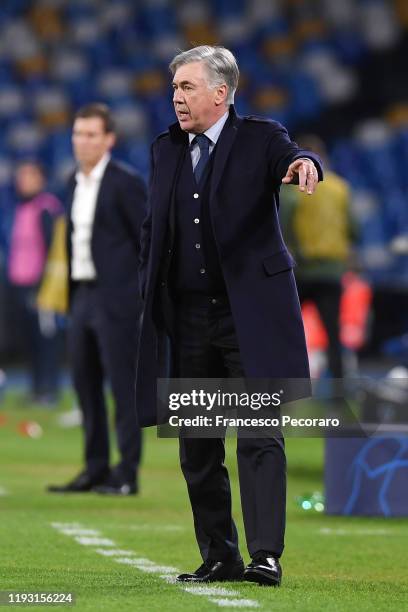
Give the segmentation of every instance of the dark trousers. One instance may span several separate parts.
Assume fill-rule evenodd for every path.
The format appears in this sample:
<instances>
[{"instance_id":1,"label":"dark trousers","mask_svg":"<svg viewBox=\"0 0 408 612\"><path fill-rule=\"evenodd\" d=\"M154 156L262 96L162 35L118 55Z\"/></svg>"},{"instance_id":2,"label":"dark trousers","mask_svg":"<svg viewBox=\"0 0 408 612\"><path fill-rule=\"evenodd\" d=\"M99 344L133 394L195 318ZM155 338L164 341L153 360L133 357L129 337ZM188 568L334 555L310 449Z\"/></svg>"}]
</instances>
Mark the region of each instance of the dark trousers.
<instances>
[{"instance_id":1,"label":"dark trousers","mask_svg":"<svg viewBox=\"0 0 408 612\"><path fill-rule=\"evenodd\" d=\"M18 314L18 323L20 323L21 336L30 366L31 390L34 399L43 400L56 400L59 386L59 372L61 356L61 340L55 313L40 313L36 305L36 298L38 290L38 286L28 286L26 287L14 287L14 293L16 298Z\"/></svg>"},{"instance_id":2,"label":"dark trousers","mask_svg":"<svg viewBox=\"0 0 408 612\"><path fill-rule=\"evenodd\" d=\"M231 495L229 477L224 462L225 454L224 439L217 438L203 439L179 437L181 467L186 481L193 514L196 537L203 559L226 560L240 557L236 527L231 515ZM241 501L248 551L252 556L259 550L270 551L278 557L282 554L284 543L286 496L286 463L283 438L237 438L237 453ZM222 377L238 378L244 375L238 344L231 312L227 301L222 299L213 304L211 299L205 299L203 303L181 301L178 305L176 347L178 375L185 378Z\"/></svg>"},{"instance_id":3,"label":"dark trousers","mask_svg":"<svg viewBox=\"0 0 408 612\"><path fill-rule=\"evenodd\" d=\"M328 340L328 363L331 376L336 379L340 379L344 376L342 356L342 349L340 338L339 318L341 295L342 291L340 281L310 280L301 280L297 279L297 284L300 302L302 303L307 300L311 300L315 303L327 332Z\"/></svg>"},{"instance_id":4,"label":"dark trousers","mask_svg":"<svg viewBox=\"0 0 408 612\"><path fill-rule=\"evenodd\" d=\"M96 287L91 283L81 283L74 293L69 344L74 383L83 415L85 442L85 457L86 469L91 477L99 477L109 470L109 437L107 413L104 394L104 383L105 377L109 380L115 404L115 423L118 445L121 457L120 463L115 469L116 475L125 482L135 482L141 451L141 434L134 399L135 363L136 347L139 323L137 319L110 317Z\"/></svg>"}]
</instances>

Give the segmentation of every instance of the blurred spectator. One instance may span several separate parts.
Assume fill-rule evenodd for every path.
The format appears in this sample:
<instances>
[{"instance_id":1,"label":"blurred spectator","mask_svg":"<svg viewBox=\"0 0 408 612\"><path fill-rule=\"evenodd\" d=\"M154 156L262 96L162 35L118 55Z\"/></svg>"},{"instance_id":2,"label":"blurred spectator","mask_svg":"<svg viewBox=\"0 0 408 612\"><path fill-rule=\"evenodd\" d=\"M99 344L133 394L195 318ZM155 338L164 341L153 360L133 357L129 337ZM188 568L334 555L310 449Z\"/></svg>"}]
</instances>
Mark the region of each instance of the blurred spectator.
<instances>
[{"instance_id":1,"label":"blurred spectator","mask_svg":"<svg viewBox=\"0 0 408 612\"><path fill-rule=\"evenodd\" d=\"M67 223L64 215L60 215L54 223L52 240L50 246L43 278L37 297L37 305L40 310L46 312L51 311L63 316L66 315L68 308L68 262L66 250L66 245Z\"/></svg>"},{"instance_id":2,"label":"blurred spectator","mask_svg":"<svg viewBox=\"0 0 408 612\"><path fill-rule=\"evenodd\" d=\"M5 311L6 295L7 273L6 241L3 229L3 222L4 212L0 209L0 366L3 361L3 354L5 350L6 334L6 320Z\"/></svg>"},{"instance_id":3,"label":"blurred spectator","mask_svg":"<svg viewBox=\"0 0 408 612\"><path fill-rule=\"evenodd\" d=\"M340 340L339 315L342 290L341 280L349 262L353 233L350 212L350 192L347 183L328 167L328 159L323 142L315 136L306 136L299 140L301 147L315 151L321 158L325 166L325 178L318 191L311 198L293 187L283 188L281 214L285 236L289 246L299 264L295 271L299 295L301 303L310 300L315 303L326 329L328 337L328 364L331 376L339 379L343 377L342 349Z\"/></svg>"},{"instance_id":4,"label":"blurred spectator","mask_svg":"<svg viewBox=\"0 0 408 612\"><path fill-rule=\"evenodd\" d=\"M84 470L67 484L49 486L48 491L55 493L67 493L96 491L102 494L131 495L138 491L137 477L141 451L141 434L134 400L135 364L142 304L139 291L138 268L141 223L145 215L146 190L143 180L131 170L111 158L111 152L116 140L114 122L109 108L105 104L91 103L79 109L74 120L72 140L78 168L69 181L67 203L67 245L68 249L70 325L69 344L74 386L82 413L85 438ZM115 424L120 457L119 463L110 468L109 426L104 389L105 379L109 380L115 404Z\"/></svg>"},{"instance_id":5,"label":"blurred spectator","mask_svg":"<svg viewBox=\"0 0 408 612\"><path fill-rule=\"evenodd\" d=\"M43 276L52 235L53 223L56 216L62 213L62 205L54 195L45 191L45 176L41 167L36 161L28 161L20 164L15 171L15 186L18 199L12 226L8 264L8 275L19 311L25 347L30 367L32 401L49 404L55 402L58 383L58 328L54 312L39 311L36 304L36 298Z\"/></svg>"}]
</instances>

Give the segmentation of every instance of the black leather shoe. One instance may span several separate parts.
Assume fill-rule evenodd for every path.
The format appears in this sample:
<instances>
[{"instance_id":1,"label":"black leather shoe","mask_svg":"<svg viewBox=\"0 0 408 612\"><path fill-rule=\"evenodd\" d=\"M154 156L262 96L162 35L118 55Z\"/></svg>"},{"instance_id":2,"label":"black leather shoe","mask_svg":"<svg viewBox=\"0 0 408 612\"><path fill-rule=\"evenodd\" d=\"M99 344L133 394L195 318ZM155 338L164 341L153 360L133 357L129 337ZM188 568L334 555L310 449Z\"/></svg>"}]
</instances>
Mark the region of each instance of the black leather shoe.
<instances>
[{"instance_id":1,"label":"black leather shoe","mask_svg":"<svg viewBox=\"0 0 408 612\"><path fill-rule=\"evenodd\" d=\"M111 473L103 482L93 487L92 490L100 494L107 495L120 495L125 496L134 495L139 491L135 483L136 482L126 482L118 478L115 474Z\"/></svg>"},{"instance_id":2,"label":"black leather shoe","mask_svg":"<svg viewBox=\"0 0 408 612\"><path fill-rule=\"evenodd\" d=\"M272 556L266 557L257 557L244 569L244 580L248 581L255 582L261 585L280 586L282 575L282 570L278 559Z\"/></svg>"},{"instance_id":3,"label":"black leather shoe","mask_svg":"<svg viewBox=\"0 0 408 612\"><path fill-rule=\"evenodd\" d=\"M104 481L105 475L101 476L100 478L92 477L92 479L86 471L82 472L76 477L71 481L64 485L50 485L46 488L48 492L59 493L66 493L87 492L91 491L94 486Z\"/></svg>"},{"instance_id":4,"label":"black leather shoe","mask_svg":"<svg viewBox=\"0 0 408 612\"><path fill-rule=\"evenodd\" d=\"M177 582L198 582L233 581L241 580L243 576L244 566L242 559L231 562L226 562L210 560L205 561L194 573L190 574L186 573L182 574L177 577Z\"/></svg>"}]
</instances>

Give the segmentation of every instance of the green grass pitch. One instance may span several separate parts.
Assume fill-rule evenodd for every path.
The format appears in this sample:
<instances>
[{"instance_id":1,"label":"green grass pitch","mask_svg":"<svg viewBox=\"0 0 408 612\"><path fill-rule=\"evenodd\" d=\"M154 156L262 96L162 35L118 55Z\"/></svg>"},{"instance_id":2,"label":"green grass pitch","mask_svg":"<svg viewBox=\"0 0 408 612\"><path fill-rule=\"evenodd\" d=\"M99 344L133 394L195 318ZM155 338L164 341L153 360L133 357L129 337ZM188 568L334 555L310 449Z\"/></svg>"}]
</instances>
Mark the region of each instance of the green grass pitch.
<instances>
[{"instance_id":1,"label":"green grass pitch","mask_svg":"<svg viewBox=\"0 0 408 612\"><path fill-rule=\"evenodd\" d=\"M370 610L393 612L408 609L408 520L330 517L314 512L306 512L297 505L296 498L304 493L322 489L323 441L315 439L287 439L288 473L288 501L286 549L282 561L284 575L282 588L274 589L243 583L220 583L216 586L227 591L206 591L191 593L161 578L159 574L116 562L114 558L95 552L99 545L84 545L53 527L51 523L78 524L83 528L100 532L100 537L111 539L116 547L158 565L175 567L182 571L194 570L201 564L193 533L192 520L185 485L179 468L176 440L157 439L155 428L145 432L139 496L126 498L102 497L95 494L53 495L45 493L47 483L59 483L71 478L79 471L82 452L82 436L79 428L63 429L57 425L57 416L71 404L73 398L67 393L56 412L23 407L18 395L10 395L0 404L0 591L43 592L73 592L77 598L73 610L146 611L206 611L227 609L317 612L362 612ZM248 562L239 503L234 439L227 439L227 459L233 490L234 514L239 530L243 557ZM44 434L36 439L22 435L18 429L19 422L32 419L41 425ZM0 609L14 609L22 606L0 606Z\"/></svg>"}]
</instances>

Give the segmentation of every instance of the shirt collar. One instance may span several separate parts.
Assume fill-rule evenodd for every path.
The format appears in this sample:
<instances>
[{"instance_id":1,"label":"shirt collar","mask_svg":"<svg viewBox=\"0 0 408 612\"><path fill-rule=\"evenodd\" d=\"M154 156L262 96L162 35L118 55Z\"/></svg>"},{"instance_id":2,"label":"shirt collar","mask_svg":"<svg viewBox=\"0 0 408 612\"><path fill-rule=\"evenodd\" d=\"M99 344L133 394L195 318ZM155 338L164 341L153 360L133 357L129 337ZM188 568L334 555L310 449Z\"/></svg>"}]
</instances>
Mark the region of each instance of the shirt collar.
<instances>
[{"instance_id":1,"label":"shirt collar","mask_svg":"<svg viewBox=\"0 0 408 612\"><path fill-rule=\"evenodd\" d=\"M210 140L214 146L217 142L223 128L227 120L229 115L227 110L224 115L220 119L204 132L204 133ZM190 145L193 139L195 138L196 134L188 133Z\"/></svg>"},{"instance_id":2,"label":"shirt collar","mask_svg":"<svg viewBox=\"0 0 408 612\"><path fill-rule=\"evenodd\" d=\"M109 153L105 153L103 156L87 176L80 170L76 173L76 181L83 181L87 179L91 179L98 182L101 181L102 177L111 158L111 156Z\"/></svg>"}]
</instances>

